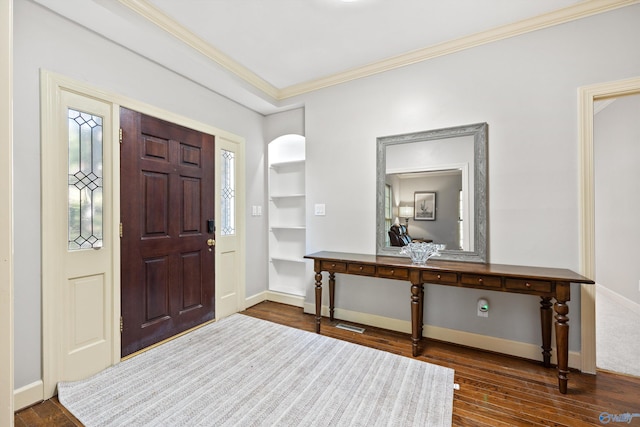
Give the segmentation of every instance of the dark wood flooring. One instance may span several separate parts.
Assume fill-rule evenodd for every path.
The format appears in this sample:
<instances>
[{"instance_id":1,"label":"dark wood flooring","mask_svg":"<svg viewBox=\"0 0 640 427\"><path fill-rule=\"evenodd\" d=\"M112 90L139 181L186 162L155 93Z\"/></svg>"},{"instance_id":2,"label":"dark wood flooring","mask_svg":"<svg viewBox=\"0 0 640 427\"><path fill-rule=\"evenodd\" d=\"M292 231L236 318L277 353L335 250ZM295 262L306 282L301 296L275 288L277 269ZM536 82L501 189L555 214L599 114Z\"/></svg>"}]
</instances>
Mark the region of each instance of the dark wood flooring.
<instances>
[{"instance_id":1,"label":"dark wood flooring","mask_svg":"<svg viewBox=\"0 0 640 427\"><path fill-rule=\"evenodd\" d=\"M569 389L567 395L561 395L557 389L557 378L555 369L546 369L537 362L425 339L422 354L418 359L455 369L455 382L460 385L460 390L454 391L453 426L570 426L605 425L599 420L602 413L614 415L631 414L640 414L640 378L600 372L596 376L572 372L569 377ZM333 327L338 323L323 319L322 334L404 356L411 357L410 335L361 325L367 329L361 334ZM15 426L78 426L82 425L54 398L16 413ZM314 331L314 317L303 313L301 308L270 302L264 302L245 310L243 314L310 331ZM640 425L640 416L631 419L630 424L611 421L611 425Z\"/></svg>"}]
</instances>

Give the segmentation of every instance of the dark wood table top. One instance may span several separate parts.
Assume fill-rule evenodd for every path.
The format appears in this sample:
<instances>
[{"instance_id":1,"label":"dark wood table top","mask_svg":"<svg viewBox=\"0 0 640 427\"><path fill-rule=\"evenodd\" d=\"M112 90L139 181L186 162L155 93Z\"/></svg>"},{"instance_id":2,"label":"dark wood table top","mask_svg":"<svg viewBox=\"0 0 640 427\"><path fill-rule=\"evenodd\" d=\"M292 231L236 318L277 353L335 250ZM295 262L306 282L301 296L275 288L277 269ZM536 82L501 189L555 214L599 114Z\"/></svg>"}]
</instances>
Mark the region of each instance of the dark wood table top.
<instances>
[{"instance_id":1,"label":"dark wood table top","mask_svg":"<svg viewBox=\"0 0 640 427\"><path fill-rule=\"evenodd\" d=\"M383 265L413 268L432 271L464 273L519 278L532 278L553 281L592 284L596 282L568 269L526 266L502 264L477 263L454 261L445 261L434 258L429 259L425 265L414 265L408 257L381 256L375 255L325 251L306 255L305 258L340 262L355 262L364 264Z\"/></svg>"}]
</instances>

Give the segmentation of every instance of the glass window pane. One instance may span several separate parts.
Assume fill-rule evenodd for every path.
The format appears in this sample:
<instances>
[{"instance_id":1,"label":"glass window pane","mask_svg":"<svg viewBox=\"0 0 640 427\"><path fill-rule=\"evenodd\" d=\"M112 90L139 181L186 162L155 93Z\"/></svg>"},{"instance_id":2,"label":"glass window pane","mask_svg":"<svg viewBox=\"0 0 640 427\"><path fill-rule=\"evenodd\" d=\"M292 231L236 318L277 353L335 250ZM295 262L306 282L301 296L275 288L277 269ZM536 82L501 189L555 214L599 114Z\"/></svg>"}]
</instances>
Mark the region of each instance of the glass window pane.
<instances>
[{"instance_id":1,"label":"glass window pane","mask_svg":"<svg viewBox=\"0 0 640 427\"><path fill-rule=\"evenodd\" d=\"M68 249L73 250L96 248L103 247L103 203L102 199L103 177L103 121L102 117L75 110L69 108L68 113L68 229Z\"/></svg>"},{"instance_id":2,"label":"glass window pane","mask_svg":"<svg viewBox=\"0 0 640 427\"><path fill-rule=\"evenodd\" d=\"M233 151L221 150L222 155L221 164L221 216L221 235L231 235L235 234L235 156Z\"/></svg>"}]
</instances>

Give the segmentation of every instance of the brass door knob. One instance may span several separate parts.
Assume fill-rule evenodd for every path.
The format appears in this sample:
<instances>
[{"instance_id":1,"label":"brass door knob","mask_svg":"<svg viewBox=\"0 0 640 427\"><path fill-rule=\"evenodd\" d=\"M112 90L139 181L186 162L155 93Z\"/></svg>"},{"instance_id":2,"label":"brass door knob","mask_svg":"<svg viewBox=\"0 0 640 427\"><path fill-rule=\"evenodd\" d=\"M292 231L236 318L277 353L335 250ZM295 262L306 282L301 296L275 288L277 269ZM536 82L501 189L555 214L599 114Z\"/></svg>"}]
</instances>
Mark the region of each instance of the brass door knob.
<instances>
[{"instance_id":1,"label":"brass door knob","mask_svg":"<svg viewBox=\"0 0 640 427\"><path fill-rule=\"evenodd\" d=\"M207 241L207 245L210 247L215 246L215 240L213 239L208 239Z\"/></svg>"}]
</instances>

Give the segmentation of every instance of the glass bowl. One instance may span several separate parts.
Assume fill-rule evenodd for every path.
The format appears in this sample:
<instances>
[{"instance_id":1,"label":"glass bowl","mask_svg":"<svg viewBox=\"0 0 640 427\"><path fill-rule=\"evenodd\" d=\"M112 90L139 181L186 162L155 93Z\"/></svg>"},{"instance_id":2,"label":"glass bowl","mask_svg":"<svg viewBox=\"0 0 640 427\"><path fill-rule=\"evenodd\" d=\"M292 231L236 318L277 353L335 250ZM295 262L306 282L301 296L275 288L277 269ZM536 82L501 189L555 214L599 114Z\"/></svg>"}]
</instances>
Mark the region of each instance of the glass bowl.
<instances>
[{"instance_id":1,"label":"glass bowl","mask_svg":"<svg viewBox=\"0 0 640 427\"><path fill-rule=\"evenodd\" d=\"M425 265L428 259L434 256L440 256L440 251L445 249L445 245L443 244L416 242L411 242L400 249L400 254L407 255L411 258L412 264L419 265Z\"/></svg>"}]
</instances>

